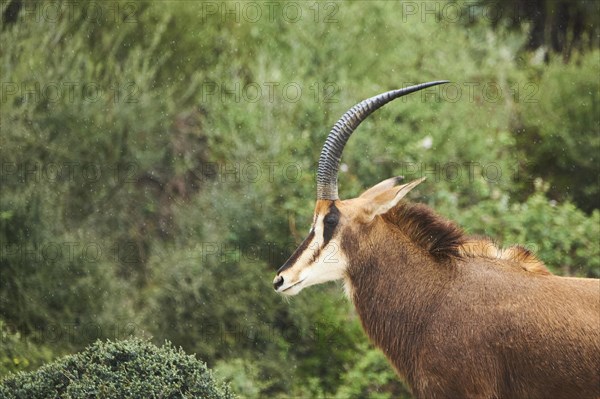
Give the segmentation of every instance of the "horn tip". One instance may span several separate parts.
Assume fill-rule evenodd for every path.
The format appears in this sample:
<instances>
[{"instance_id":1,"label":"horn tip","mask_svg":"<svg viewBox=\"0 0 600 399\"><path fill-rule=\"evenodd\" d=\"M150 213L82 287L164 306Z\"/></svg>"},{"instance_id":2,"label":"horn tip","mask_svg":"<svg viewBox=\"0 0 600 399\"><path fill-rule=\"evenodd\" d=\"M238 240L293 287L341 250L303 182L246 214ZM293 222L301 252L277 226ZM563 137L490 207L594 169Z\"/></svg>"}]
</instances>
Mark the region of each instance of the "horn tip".
<instances>
[{"instance_id":1,"label":"horn tip","mask_svg":"<svg viewBox=\"0 0 600 399\"><path fill-rule=\"evenodd\" d=\"M427 83L425 84L435 85L451 83L451 81L449 80L444 79L442 80L438 80Z\"/></svg>"}]
</instances>

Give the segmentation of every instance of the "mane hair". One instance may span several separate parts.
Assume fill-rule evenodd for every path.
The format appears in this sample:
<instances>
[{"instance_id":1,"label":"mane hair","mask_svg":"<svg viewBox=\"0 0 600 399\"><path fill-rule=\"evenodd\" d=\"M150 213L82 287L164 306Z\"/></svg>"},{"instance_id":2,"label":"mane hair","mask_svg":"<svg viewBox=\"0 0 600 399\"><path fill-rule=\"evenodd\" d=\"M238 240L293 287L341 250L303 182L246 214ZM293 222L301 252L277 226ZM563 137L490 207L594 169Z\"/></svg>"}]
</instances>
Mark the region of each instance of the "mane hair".
<instances>
[{"instance_id":1,"label":"mane hair","mask_svg":"<svg viewBox=\"0 0 600 399\"><path fill-rule=\"evenodd\" d=\"M503 249L487 237L467 237L461 228L454 223L438 215L428 207L422 204L414 204L402 202L382 216L384 220L396 226L417 245L425 250L438 260L450 258L479 257L507 261L517 265L523 270L540 275L552 275L544 263L540 260L528 249L519 245L514 245Z\"/></svg>"},{"instance_id":2,"label":"mane hair","mask_svg":"<svg viewBox=\"0 0 600 399\"><path fill-rule=\"evenodd\" d=\"M406 202L400 202L398 205L383 215L384 220L396 226L414 242L418 246L424 249L438 260L442 260L454 257L463 257L460 249L465 242L465 236L461 228L454 223L438 215L428 207L422 204L414 204Z\"/></svg>"},{"instance_id":3,"label":"mane hair","mask_svg":"<svg viewBox=\"0 0 600 399\"><path fill-rule=\"evenodd\" d=\"M505 249L503 252L503 259L507 259L512 260L519 264L524 270L534 273L544 275L550 275L552 274L547 268L544 263L535 256L531 251L524 247L519 245L515 245Z\"/></svg>"},{"instance_id":4,"label":"mane hair","mask_svg":"<svg viewBox=\"0 0 600 399\"><path fill-rule=\"evenodd\" d=\"M528 249L520 245L514 245L504 249L500 247L490 239L486 237L470 237L460 246L459 251L462 256L474 258L479 257L504 260L517 264L520 268L526 271L542 275L549 275L553 274L547 268L544 263L540 260Z\"/></svg>"}]
</instances>

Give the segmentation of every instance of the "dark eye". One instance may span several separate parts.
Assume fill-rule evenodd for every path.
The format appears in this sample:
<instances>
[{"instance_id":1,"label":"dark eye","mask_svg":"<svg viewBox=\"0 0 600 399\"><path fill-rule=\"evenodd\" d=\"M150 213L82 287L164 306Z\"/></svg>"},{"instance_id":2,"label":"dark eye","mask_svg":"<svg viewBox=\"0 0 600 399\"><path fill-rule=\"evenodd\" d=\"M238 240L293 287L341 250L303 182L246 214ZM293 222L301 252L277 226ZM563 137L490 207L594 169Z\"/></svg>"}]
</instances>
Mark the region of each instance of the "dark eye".
<instances>
[{"instance_id":1,"label":"dark eye","mask_svg":"<svg viewBox=\"0 0 600 399\"><path fill-rule=\"evenodd\" d=\"M324 223L329 226L333 226L337 225L338 221L339 220L337 215L327 215L324 219Z\"/></svg>"}]
</instances>

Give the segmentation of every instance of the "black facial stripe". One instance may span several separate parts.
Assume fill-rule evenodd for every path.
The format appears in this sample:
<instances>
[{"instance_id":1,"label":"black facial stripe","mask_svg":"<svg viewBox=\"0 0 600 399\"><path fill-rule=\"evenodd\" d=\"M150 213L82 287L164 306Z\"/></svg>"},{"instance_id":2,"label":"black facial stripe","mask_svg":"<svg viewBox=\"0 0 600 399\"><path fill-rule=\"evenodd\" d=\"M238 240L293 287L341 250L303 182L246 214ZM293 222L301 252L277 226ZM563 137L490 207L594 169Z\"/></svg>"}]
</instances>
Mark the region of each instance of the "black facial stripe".
<instances>
[{"instance_id":1,"label":"black facial stripe","mask_svg":"<svg viewBox=\"0 0 600 399\"><path fill-rule=\"evenodd\" d=\"M308 246L314 237L315 234L314 229L311 229L310 233L291 256L277 272L277 275L292 266Z\"/></svg>"},{"instance_id":2,"label":"black facial stripe","mask_svg":"<svg viewBox=\"0 0 600 399\"><path fill-rule=\"evenodd\" d=\"M320 247L322 248L318 248L313 254L309 263L313 263L316 262L321 253L321 252L324 247Z\"/></svg>"},{"instance_id":3,"label":"black facial stripe","mask_svg":"<svg viewBox=\"0 0 600 399\"><path fill-rule=\"evenodd\" d=\"M339 211L335 204L331 204L328 214L323 218L323 228L324 226L323 234L323 238L324 242L321 248L325 248L326 246L332 238L339 221L340 212Z\"/></svg>"}]
</instances>

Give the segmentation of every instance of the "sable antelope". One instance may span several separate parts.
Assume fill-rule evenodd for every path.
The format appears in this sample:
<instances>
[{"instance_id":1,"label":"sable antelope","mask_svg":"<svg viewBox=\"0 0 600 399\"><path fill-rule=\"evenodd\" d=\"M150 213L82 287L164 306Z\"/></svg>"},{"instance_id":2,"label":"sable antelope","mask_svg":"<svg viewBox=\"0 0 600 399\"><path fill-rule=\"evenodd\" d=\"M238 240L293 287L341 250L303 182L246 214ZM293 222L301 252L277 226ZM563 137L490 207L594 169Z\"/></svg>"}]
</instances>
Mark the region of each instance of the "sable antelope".
<instances>
[{"instance_id":1,"label":"sable antelope","mask_svg":"<svg viewBox=\"0 0 600 399\"><path fill-rule=\"evenodd\" d=\"M600 279L559 277L551 274L534 255L519 246L501 250L487 240L469 238L453 223L439 216L426 206L400 200L423 179L400 185L401 178L388 179L367 190L357 198L342 201L338 198L337 175L342 151L351 134L368 115L394 99L446 81L437 81L384 93L361 102L346 112L331 130L320 154L317 177L317 198L312 227L306 239L278 271L273 283L276 292L287 295L297 295L305 287L334 280L343 280L347 294L354 304L364 329L374 344L380 348L417 398L600 398Z\"/></svg>"}]
</instances>

